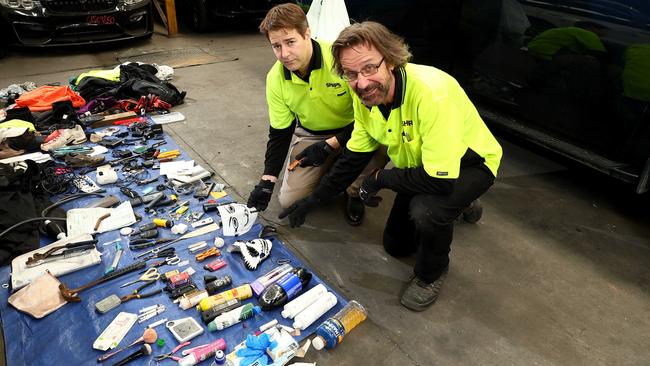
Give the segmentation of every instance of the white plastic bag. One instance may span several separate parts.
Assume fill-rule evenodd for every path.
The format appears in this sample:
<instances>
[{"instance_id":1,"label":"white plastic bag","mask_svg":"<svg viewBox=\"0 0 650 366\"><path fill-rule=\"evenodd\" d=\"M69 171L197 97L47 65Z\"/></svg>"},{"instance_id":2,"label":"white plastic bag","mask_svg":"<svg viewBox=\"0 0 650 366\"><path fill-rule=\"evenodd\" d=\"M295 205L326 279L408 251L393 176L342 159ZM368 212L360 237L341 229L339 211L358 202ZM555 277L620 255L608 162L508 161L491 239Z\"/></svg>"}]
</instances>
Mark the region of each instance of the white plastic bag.
<instances>
[{"instance_id":1,"label":"white plastic bag","mask_svg":"<svg viewBox=\"0 0 650 366\"><path fill-rule=\"evenodd\" d=\"M349 17L344 0L314 0L311 5L307 15L308 22L311 30L311 35L314 40L324 40L329 42L333 42L344 28L350 25Z\"/></svg>"}]
</instances>

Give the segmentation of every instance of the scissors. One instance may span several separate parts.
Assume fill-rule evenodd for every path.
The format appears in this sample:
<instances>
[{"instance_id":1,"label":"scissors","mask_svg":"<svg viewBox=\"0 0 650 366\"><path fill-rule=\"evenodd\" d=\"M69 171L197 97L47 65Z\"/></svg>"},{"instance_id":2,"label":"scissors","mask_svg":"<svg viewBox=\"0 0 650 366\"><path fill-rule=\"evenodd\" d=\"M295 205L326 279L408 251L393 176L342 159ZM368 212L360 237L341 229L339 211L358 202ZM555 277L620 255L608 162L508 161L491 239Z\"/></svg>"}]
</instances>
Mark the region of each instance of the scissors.
<instances>
[{"instance_id":1,"label":"scissors","mask_svg":"<svg viewBox=\"0 0 650 366\"><path fill-rule=\"evenodd\" d=\"M158 280L161 276L157 269L158 268L150 268L141 276L136 280L128 282L120 286L122 288L136 283L141 281L146 282L154 281Z\"/></svg>"},{"instance_id":2,"label":"scissors","mask_svg":"<svg viewBox=\"0 0 650 366\"><path fill-rule=\"evenodd\" d=\"M121 303L123 303L129 301L133 299L138 299L150 297L158 294L163 291L160 288L155 290L148 293L141 294L140 291L142 290L146 287L155 283L157 281L153 280L146 282L140 286L131 293L120 298Z\"/></svg>"},{"instance_id":3,"label":"scissors","mask_svg":"<svg viewBox=\"0 0 650 366\"><path fill-rule=\"evenodd\" d=\"M180 259L177 255L173 255L175 256L168 257L163 260L156 262L152 263L151 266L154 267L159 267L165 265L176 265L181 262L181 257Z\"/></svg>"},{"instance_id":4,"label":"scissors","mask_svg":"<svg viewBox=\"0 0 650 366\"><path fill-rule=\"evenodd\" d=\"M173 354L182 348L186 346L191 344L190 340L180 344L174 348L171 352L159 355L154 358L157 361L161 361L165 359L171 358L172 360L179 361L182 357L173 356Z\"/></svg>"}]
</instances>

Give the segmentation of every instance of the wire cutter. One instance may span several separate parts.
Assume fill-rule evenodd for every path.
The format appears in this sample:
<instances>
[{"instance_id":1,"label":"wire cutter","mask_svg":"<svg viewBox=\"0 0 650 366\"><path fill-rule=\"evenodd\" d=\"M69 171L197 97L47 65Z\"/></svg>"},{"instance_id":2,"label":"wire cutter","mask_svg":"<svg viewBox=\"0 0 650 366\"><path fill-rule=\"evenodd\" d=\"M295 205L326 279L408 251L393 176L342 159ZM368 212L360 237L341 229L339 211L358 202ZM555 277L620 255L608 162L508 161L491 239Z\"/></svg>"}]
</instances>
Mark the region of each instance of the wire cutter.
<instances>
[{"instance_id":1,"label":"wire cutter","mask_svg":"<svg viewBox=\"0 0 650 366\"><path fill-rule=\"evenodd\" d=\"M153 284L157 281L153 280L151 281L145 282L144 284L140 286L131 293L120 298L121 303L123 303L129 301L133 299L138 299L150 297L158 294L162 292L162 289L160 288L157 289L148 293L141 294L140 291L144 289L144 288Z\"/></svg>"},{"instance_id":2,"label":"wire cutter","mask_svg":"<svg viewBox=\"0 0 650 366\"><path fill-rule=\"evenodd\" d=\"M158 280L161 276L157 269L158 268L149 268L145 273L136 280L128 282L120 286L122 288L141 281L145 282L149 282Z\"/></svg>"},{"instance_id":3,"label":"wire cutter","mask_svg":"<svg viewBox=\"0 0 650 366\"><path fill-rule=\"evenodd\" d=\"M191 342L190 341L186 341L173 348L171 352L155 356L155 361L161 361L169 358L170 359L177 361L178 361L183 357L173 356L173 354L182 348L186 346L191 344Z\"/></svg>"}]
</instances>

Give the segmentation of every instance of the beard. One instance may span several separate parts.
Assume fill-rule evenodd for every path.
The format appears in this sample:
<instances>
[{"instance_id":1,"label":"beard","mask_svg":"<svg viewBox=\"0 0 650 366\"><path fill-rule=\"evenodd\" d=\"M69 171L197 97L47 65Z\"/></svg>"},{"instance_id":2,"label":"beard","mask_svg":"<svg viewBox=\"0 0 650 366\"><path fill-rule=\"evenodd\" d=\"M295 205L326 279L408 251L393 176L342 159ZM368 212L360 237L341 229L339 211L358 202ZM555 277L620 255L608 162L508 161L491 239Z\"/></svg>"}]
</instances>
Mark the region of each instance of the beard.
<instances>
[{"instance_id":1,"label":"beard","mask_svg":"<svg viewBox=\"0 0 650 366\"><path fill-rule=\"evenodd\" d=\"M378 82L374 82L370 83L367 87L362 89L355 86L354 90L361 100L363 104L369 107L376 106L383 103L387 98L390 89L391 83L390 78L385 85Z\"/></svg>"}]
</instances>

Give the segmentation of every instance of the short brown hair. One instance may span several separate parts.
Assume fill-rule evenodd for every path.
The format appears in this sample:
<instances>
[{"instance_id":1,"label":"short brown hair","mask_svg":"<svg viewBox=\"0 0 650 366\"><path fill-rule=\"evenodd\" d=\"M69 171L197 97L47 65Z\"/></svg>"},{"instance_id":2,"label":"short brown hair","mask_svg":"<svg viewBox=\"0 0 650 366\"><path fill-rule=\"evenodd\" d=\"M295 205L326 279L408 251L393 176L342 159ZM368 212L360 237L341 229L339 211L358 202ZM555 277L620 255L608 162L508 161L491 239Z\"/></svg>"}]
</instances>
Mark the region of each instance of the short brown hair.
<instances>
[{"instance_id":1,"label":"short brown hair","mask_svg":"<svg viewBox=\"0 0 650 366\"><path fill-rule=\"evenodd\" d=\"M302 36L304 36L308 27L308 22L305 13L301 7L296 4L290 3L278 5L269 10L259 27L260 32L264 34L268 38L269 31L274 31L282 29L294 29Z\"/></svg>"},{"instance_id":2,"label":"short brown hair","mask_svg":"<svg viewBox=\"0 0 650 366\"><path fill-rule=\"evenodd\" d=\"M406 64L412 56L407 45L402 38L388 30L385 26L379 23L370 21L353 24L345 28L340 34L332 46L332 52L334 60L334 65L335 71L340 75L344 74L340 62L340 54L342 50L359 45L363 45L372 46L377 49L387 63L394 66L402 66Z\"/></svg>"}]
</instances>

